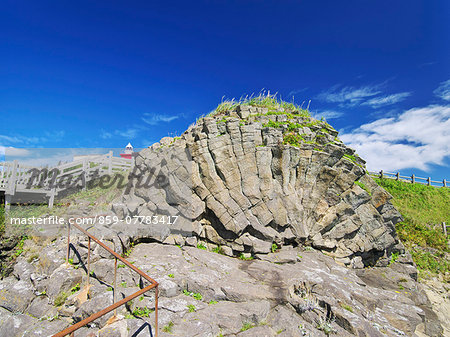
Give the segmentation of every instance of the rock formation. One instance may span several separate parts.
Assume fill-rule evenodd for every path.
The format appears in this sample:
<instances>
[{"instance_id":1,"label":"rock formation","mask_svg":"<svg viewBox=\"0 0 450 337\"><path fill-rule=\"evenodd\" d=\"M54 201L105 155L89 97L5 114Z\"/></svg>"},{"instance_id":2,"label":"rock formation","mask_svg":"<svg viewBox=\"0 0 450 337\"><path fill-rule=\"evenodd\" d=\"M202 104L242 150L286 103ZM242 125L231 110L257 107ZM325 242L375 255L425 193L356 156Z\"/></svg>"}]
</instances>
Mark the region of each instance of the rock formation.
<instances>
[{"instance_id":1,"label":"rock formation","mask_svg":"<svg viewBox=\"0 0 450 337\"><path fill-rule=\"evenodd\" d=\"M391 252L404 252L396 234L394 225L402 218L389 201L391 196L368 176L363 160L337 138L338 132L325 122L314 119L303 110L276 109L239 105L231 110L212 114L199 120L179 137L166 138L139 153L136 158L134 171L130 178L132 186L121 202L113 205L113 209L120 217L175 215L179 216L178 222L167 226L170 231L160 236L168 242L195 246L200 243L212 249L219 247L226 255L236 256L246 252L256 256L269 253L273 247L290 246L311 246L324 252L344 264L358 268L374 265L387 265Z\"/></svg>"}]
</instances>

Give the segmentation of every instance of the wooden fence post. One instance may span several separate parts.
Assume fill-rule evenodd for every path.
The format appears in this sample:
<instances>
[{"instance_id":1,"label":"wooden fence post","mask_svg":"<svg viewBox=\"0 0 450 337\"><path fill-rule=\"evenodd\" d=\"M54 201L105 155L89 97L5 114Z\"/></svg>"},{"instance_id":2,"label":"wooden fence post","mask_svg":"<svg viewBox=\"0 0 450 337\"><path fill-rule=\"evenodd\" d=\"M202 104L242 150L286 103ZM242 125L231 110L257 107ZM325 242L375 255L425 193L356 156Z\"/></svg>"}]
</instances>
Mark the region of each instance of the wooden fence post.
<instances>
[{"instance_id":1,"label":"wooden fence post","mask_svg":"<svg viewBox=\"0 0 450 337\"><path fill-rule=\"evenodd\" d=\"M383 170L381 170L380 173L380 179L383 179Z\"/></svg>"},{"instance_id":2,"label":"wooden fence post","mask_svg":"<svg viewBox=\"0 0 450 337\"><path fill-rule=\"evenodd\" d=\"M443 187L446 187L446 179L443 179Z\"/></svg>"},{"instance_id":3,"label":"wooden fence post","mask_svg":"<svg viewBox=\"0 0 450 337\"><path fill-rule=\"evenodd\" d=\"M429 176L427 179L427 185L430 186L431 184L431 179Z\"/></svg>"},{"instance_id":4,"label":"wooden fence post","mask_svg":"<svg viewBox=\"0 0 450 337\"><path fill-rule=\"evenodd\" d=\"M49 203L48 207L49 209L53 208L54 204L54 200L56 192L56 186L55 186L51 189Z\"/></svg>"},{"instance_id":5,"label":"wooden fence post","mask_svg":"<svg viewBox=\"0 0 450 337\"><path fill-rule=\"evenodd\" d=\"M108 160L108 174L111 174L112 172L112 161L113 151L109 151Z\"/></svg>"},{"instance_id":6,"label":"wooden fence post","mask_svg":"<svg viewBox=\"0 0 450 337\"><path fill-rule=\"evenodd\" d=\"M396 175L396 179L398 182L399 178L399 172L397 172Z\"/></svg>"},{"instance_id":7,"label":"wooden fence post","mask_svg":"<svg viewBox=\"0 0 450 337\"><path fill-rule=\"evenodd\" d=\"M87 184L86 182L87 178L86 178L88 167L88 161L85 159L83 159L83 172L80 174L82 175L84 179L82 179L83 181L82 180L83 185L82 189L85 190L86 190L86 186Z\"/></svg>"},{"instance_id":8,"label":"wooden fence post","mask_svg":"<svg viewBox=\"0 0 450 337\"><path fill-rule=\"evenodd\" d=\"M442 224L444 235L447 236L447 233L446 224L444 221Z\"/></svg>"},{"instance_id":9,"label":"wooden fence post","mask_svg":"<svg viewBox=\"0 0 450 337\"><path fill-rule=\"evenodd\" d=\"M8 183L5 190L5 212L9 212L12 199L12 196L15 195L16 185L17 176L18 164L17 160L14 160L13 168L12 169L11 174L8 180Z\"/></svg>"},{"instance_id":10,"label":"wooden fence post","mask_svg":"<svg viewBox=\"0 0 450 337\"><path fill-rule=\"evenodd\" d=\"M416 175L412 174L411 179L411 183L414 184L415 182L415 176Z\"/></svg>"}]
</instances>

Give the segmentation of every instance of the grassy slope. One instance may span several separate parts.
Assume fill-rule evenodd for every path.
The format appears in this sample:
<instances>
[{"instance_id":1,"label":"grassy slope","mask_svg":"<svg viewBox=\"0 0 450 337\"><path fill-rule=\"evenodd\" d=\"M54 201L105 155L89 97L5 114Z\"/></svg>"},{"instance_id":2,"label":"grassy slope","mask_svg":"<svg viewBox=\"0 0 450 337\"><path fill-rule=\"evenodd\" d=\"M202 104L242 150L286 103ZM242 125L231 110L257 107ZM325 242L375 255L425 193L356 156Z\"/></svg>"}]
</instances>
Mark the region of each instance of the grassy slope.
<instances>
[{"instance_id":1,"label":"grassy slope","mask_svg":"<svg viewBox=\"0 0 450 337\"><path fill-rule=\"evenodd\" d=\"M447 244L447 239L444 235L442 230L441 223L445 222L450 225L450 189L446 188L438 188L387 179L375 179L377 183L388 191L394 197L392 201L394 205L400 212L404 218L404 221L396 225L397 233L402 241L411 253L414 260L422 276L433 274L441 274L448 283L450 280L450 263L449 256L450 250Z\"/></svg>"}]
</instances>

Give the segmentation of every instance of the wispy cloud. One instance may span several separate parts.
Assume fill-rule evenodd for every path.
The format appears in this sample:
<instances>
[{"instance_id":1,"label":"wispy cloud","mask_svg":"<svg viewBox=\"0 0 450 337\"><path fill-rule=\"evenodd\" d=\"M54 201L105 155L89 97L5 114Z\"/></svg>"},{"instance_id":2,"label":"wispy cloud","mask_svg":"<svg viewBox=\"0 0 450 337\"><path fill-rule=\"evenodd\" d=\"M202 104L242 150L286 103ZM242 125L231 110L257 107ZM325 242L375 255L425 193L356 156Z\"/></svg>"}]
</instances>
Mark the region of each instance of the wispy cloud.
<instances>
[{"instance_id":1,"label":"wispy cloud","mask_svg":"<svg viewBox=\"0 0 450 337\"><path fill-rule=\"evenodd\" d=\"M21 145L19 146L31 146L38 145L47 141L48 139L45 137L31 137L19 135L14 136L4 135L0 135L0 141L4 147L8 145L13 146Z\"/></svg>"},{"instance_id":2,"label":"wispy cloud","mask_svg":"<svg viewBox=\"0 0 450 337\"><path fill-rule=\"evenodd\" d=\"M427 171L431 164L443 165L450 156L450 106L436 105L431 105L426 107L412 109L405 111L396 117L378 119L373 122L365 124L350 132L342 134L340 138L347 144L352 147L366 160L369 170L398 170L406 168L415 168Z\"/></svg>"},{"instance_id":3,"label":"wispy cloud","mask_svg":"<svg viewBox=\"0 0 450 337\"><path fill-rule=\"evenodd\" d=\"M289 92L288 95L289 98L305 91L309 89L309 87L307 87L300 89L296 89Z\"/></svg>"},{"instance_id":4,"label":"wispy cloud","mask_svg":"<svg viewBox=\"0 0 450 337\"><path fill-rule=\"evenodd\" d=\"M136 128L130 128L121 129L117 129L113 131L108 131L104 130L104 129L100 130L100 138L105 139L110 139L116 136L125 138L130 139L134 139L137 135L139 133L140 129Z\"/></svg>"},{"instance_id":5,"label":"wispy cloud","mask_svg":"<svg viewBox=\"0 0 450 337\"><path fill-rule=\"evenodd\" d=\"M436 96L444 100L449 101L450 101L450 78L449 80L442 82L441 83L439 87L433 92Z\"/></svg>"},{"instance_id":6,"label":"wispy cloud","mask_svg":"<svg viewBox=\"0 0 450 337\"><path fill-rule=\"evenodd\" d=\"M404 100L412 94L409 92L401 92L403 93L399 93L385 96L375 97L368 100L362 103L362 105L367 105L372 107L373 108L378 108L382 106L391 105L400 102Z\"/></svg>"},{"instance_id":7,"label":"wispy cloud","mask_svg":"<svg viewBox=\"0 0 450 337\"><path fill-rule=\"evenodd\" d=\"M181 117L178 115L170 115L156 114L144 113L144 117L142 117L142 120L146 123L153 126L154 125L160 124L162 122L167 123L177 119Z\"/></svg>"},{"instance_id":8,"label":"wispy cloud","mask_svg":"<svg viewBox=\"0 0 450 337\"><path fill-rule=\"evenodd\" d=\"M330 110L326 110L326 111L319 112L314 114L314 118L319 119L323 118L327 120L340 118L344 113L342 112Z\"/></svg>"},{"instance_id":9,"label":"wispy cloud","mask_svg":"<svg viewBox=\"0 0 450 337\"><path fill-rule=\"evenodd\" d=\"M377 95L381 93L380 88L381 84L376 85L364 86L359 88L351 87L344 87L340 89L340 85L336 85L329 89L318 94L317 97L320 100L332 103L339 103L352 106L360 103L366 99Z\"/></svg>"}]
</instances>

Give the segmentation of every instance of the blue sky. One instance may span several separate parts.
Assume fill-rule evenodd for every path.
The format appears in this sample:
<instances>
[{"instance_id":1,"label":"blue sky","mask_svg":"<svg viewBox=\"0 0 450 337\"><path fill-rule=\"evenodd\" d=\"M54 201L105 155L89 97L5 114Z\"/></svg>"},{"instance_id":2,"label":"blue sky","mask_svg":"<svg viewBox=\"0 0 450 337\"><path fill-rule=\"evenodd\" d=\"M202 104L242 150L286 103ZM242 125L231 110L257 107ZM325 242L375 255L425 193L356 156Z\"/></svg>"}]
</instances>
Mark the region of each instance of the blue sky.
<instances>
[{"instance_id":1,"label":"blue sky","mask_svg":"<svg viewBox=\"0 0 450 337\"><path fill-rule=\"evenodd\" d=\"M130 141L136 147L148 146L165 136L180 134L201 115L213 110L223 97L233 98L267 89L299 104L311 100L310 109L315 116L324 116L341 134L341 138L367 160L369 169L380 169L450 180L450 48L449 1L241 1L154 2L144 1L3 1L0 13L0 152L7 148L83 148L122 148Z\"/></svg>"}]
</instances>

